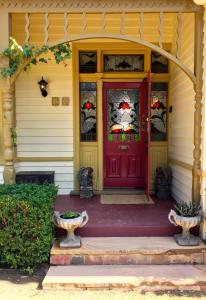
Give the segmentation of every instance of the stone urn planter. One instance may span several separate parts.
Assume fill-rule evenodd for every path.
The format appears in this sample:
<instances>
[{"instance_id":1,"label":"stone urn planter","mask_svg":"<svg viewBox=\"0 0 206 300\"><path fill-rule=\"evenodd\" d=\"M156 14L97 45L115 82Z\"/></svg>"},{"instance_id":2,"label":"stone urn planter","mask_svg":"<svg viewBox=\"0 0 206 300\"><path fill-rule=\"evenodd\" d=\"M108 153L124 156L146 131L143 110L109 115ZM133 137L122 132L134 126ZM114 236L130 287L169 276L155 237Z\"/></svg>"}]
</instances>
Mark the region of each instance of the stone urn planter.
<instances>
[{"instance_id":1,"label":"stone urn planter","mask_svg":"<svg viewBox=\"0 0 206 300\"><path fill-rule=\"evenodd\" d=\"M198 214L193 216L185 216L181 215L172 209L171 210L168 216L169 221L174 225L177 226L181 226L182 228L182 232L181 234L177 234L174 236L175 240L179 245L184 246L195 246L199 245L199 241L200 241L199 237L190 234L190 229L198 225L200 225L201 222L203 217L200 207L199 208L199 212L197 211ZM187 205L185 202L183 205ZM190 207L192 206L191 204Z\"/></svg>"},{"instance_id":2,"label":"stone urn planter","mask_svg":"<svg viewBox=\"0 0 206 300\"><path fill-rule=\"evenodd\" d=\"M60 242L60 248L66 248L64 247L71 248L76 248L81 247L81 243L80 236L76 236L73 231L77 228L80 228L84 226L88 221L89 217L86 211L81 212L83 213L73 212L69 211L64 213L61 213L57 211L54 211L54 224L58 227L66 230L67 234L66 238L62 239Z\"/></svg>"}]
</instances>

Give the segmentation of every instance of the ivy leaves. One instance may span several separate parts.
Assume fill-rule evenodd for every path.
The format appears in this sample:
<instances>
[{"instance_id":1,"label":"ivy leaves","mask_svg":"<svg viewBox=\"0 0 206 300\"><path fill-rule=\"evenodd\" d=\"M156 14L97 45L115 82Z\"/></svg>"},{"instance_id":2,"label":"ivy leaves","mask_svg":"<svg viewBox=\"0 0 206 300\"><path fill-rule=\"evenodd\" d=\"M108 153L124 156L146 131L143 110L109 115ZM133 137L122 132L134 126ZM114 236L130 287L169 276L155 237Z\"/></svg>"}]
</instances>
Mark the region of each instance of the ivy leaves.
<instances>
[{"instance_id":1,"label":"ivy leaves","mask_svg":"<svg viewBox=\"0 0 206 300\"><path fill-rule=\"evenodd\" d=\"M5 67L0 67L0 72L3 78L8 78L13 76L22 69L25 71L32 65L36 65L39 63L47 63L51 59L45 55L50 51L53 55L57 64L64 62L66 67L66 60L70 59L71 55L71 50L69 44L61 44L54 46L49 49L48 45L39 46L28 44L22 45L24 46L19 45L15 39L11 37L10 39L10 43L9 47L0 54L1 56L9 59L9 65Z\"/></svg>"},{"instance_id":2,"label":"ivy leaves","mask_svg":"<svg viewBox=\"0 0 206 300\"><path fill-rule=\"evenodd\" d=\"M62 63L60 62L65 62L67 60L71 58L71 52L69 44L60 44L51 48L50 49L50 50L53 54L55 58L57 64Z\"/></svg>"}]
</instances>

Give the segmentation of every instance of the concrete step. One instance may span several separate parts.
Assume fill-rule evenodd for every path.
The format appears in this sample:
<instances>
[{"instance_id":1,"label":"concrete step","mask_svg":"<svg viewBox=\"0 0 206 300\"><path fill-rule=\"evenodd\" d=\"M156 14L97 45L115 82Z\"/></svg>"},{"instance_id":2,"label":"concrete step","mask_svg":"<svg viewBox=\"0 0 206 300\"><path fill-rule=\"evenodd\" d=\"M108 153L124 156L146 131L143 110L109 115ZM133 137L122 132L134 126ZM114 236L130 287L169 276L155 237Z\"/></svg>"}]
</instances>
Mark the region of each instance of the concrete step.
<instances>
[{"instance_id":1,"label":"concrete step","mask_svg":"<svg viewBox=\"0 0 206 300\"><path fill-rule=\"evenodd\" d=\"M92 237L90 238L82 238L82 244L81 248L72 249L64 248L59 248L57 240L55 241L51 250L50 261L51 265L126 265L149 265L180 264L206 264L206 245L201 242L199 246L187 247L178 246L172 237L100 237L98 238Z\"/></svg>"},{"instance_id":2,"label":"concrete step","mask_svg":"<svg viewBox=\"0 0 206 300\"><path fill-rule=\"evenodd\" d=\"M125 290L152 291L168 290L195 291L206 291L206 266L176 265L164 265L160 266L148 265L137 266L115 265L108 265L100 266L94 265L96 266L56 266L50 267L48 272L42 283L44 289L57 289L80 290L90 289L95 290L105 289L114 290L121 289Z\"/></svg>"}]
</instances>

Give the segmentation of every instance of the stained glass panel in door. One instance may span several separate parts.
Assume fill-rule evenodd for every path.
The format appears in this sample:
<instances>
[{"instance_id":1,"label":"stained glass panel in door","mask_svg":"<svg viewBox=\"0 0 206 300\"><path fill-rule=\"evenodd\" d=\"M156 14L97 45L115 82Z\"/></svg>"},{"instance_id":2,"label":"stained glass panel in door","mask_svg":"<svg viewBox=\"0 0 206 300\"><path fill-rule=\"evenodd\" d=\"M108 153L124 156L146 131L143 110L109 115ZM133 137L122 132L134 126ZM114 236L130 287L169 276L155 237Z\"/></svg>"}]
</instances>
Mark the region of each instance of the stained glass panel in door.
<instances>
[{"instance_id":1,"label":"stained glass panel in door","mask_svg":"<svg viewBox=\"0 0 206 300\"><path fill-rule=\"evenodd\" d=\"M140 138L139 121L139 91L136 89L108 89L108 93L107 97L108 101L108 126L107 124L108 140L111 141L118 141L116 142L125 141L138 141Z\"/></svg>"}]
</instances>

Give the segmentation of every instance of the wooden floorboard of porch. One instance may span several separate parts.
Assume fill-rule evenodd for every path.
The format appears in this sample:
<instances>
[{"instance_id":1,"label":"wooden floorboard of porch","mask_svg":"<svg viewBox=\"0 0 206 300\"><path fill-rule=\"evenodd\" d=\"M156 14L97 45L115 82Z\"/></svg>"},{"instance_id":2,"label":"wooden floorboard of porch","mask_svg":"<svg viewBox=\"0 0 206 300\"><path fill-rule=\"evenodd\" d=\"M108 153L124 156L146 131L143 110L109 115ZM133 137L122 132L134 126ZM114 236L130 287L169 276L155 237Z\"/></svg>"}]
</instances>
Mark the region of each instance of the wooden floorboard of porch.
<instances>
[{"instance_id":1,"label":"wooden floorboard of porch","mask_svg":"<svg viewBox=\"0 0 206 300\"><path fill-rule=\"evenodd\" d=\"M61 195L56 198L55 205L55 210L62 212L68 210L73 210L81 212L86 210L89 216L89 220L86 226L79 230L80 235L86 237L105 237L118 236L116 237L126 236L130 237L135 236L171 236L180 231L180 228L173 226L168 219L168 214L173 205L174 201L173 199L161 200L154 198L155 204L143 205L104 205L100 203L100 197L96 196L90 200L82 199L78 196ZM64 232L58 229L55 234L60 237Z\"/></svg>"}]
</instances>

